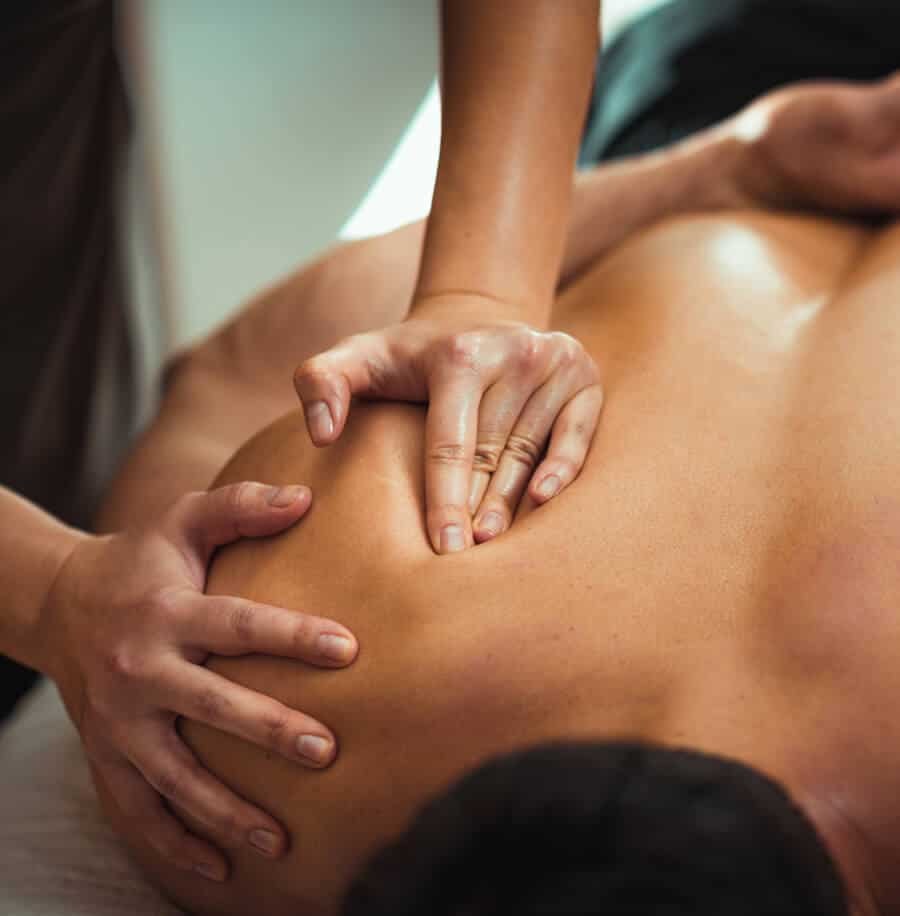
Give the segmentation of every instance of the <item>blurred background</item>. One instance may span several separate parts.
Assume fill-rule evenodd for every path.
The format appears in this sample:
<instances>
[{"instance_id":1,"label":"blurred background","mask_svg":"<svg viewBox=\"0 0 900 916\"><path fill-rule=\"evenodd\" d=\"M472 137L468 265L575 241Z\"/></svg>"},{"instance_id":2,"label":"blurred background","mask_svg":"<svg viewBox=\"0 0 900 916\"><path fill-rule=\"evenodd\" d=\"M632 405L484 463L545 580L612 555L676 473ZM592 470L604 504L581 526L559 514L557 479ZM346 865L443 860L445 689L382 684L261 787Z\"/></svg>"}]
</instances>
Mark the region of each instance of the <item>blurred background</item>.
<instances>
[{"instance_id":1,"label":"blurred background","mask_svg":"<svg viewBox=\"0 0 900 916\"><path fill-rule=\"evenodd\" d=\"M253 293L339 239L381 233L427 213L438 157L440 113L435 81L438 63L437 3L432 0L157 0L129 4L123 25L138 132L129 193L130 277L145 349L141 371L144 392L151 392L162 358L206 333ZM630 17L667 0L604 0L604 40L608 41Z\"/></svg>"}]
</instances>

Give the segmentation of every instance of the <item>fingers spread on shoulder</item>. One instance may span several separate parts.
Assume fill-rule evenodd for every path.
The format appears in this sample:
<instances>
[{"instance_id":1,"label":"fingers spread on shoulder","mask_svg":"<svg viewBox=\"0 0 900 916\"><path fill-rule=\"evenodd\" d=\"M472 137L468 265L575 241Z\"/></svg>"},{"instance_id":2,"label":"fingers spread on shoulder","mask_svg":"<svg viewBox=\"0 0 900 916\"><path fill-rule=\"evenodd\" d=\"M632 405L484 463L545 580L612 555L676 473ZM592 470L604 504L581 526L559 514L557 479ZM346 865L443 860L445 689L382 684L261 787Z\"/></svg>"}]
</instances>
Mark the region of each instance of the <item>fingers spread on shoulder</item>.
<instances>
[{"instance_id":1,"label":"fingers spread on shoulder","mask_svg":"<svg viewBox=\"0 0 900 916\"><path fill-rule=\"evenodd\" d=\"M495 472L477 512L474 523L475 539L480 542L491 539L507 529L533 475L538 466L551 432L566 406L578 392L596 381L596 367L577 342L565 335L554 334L555 350L552 375L529 399L513 427Z\"/></svg>"},{"instance_id":2,"label":"fingers spread on shoulder","mask_svg":"<svg viewBox=\"0 0 900 916\"><path fill-rule=\"evenodd\" d=\"M507 372L485 392L480 405L473 471L468 504L470 514L474 515L482 501L492 475L496 472L520 414L533 393L546 379L547 366L545 336L526 328L518 337L510 357Z\"/></svg>"},{"instance_id":3,"label":"fingers spread on shoulder","mask_svg":"<svg viewBox=\"0 0 900 916\"><path fill-rule=\"evenodd\" d=\"M241 798L209 773L176 732L172 718L160 719L154 729L146 731L132 746L132 761L149 785L164 799L208 831L213 842L225 848L236 849L249 846L262 855L272 858L280 856L287 849L287 839L283 829L273 818Z\"/></svg>"},{"instance_id":4,"label":"fingers spread on shoulder","mask_svg":"<svg viewBox=\"0 0 900 916\"><path fill-rule=\"evenodd\" d=\"M93 765L96 780L106 789L119 812L133 834L145 840L157 854L171 866L184 871L192 871L206 879L221 882L228 877L228 863L222 854L213 846L190 833L165 806L162 799L140 772L123 758L116 764Z\"/></svg>"}]
</instances>

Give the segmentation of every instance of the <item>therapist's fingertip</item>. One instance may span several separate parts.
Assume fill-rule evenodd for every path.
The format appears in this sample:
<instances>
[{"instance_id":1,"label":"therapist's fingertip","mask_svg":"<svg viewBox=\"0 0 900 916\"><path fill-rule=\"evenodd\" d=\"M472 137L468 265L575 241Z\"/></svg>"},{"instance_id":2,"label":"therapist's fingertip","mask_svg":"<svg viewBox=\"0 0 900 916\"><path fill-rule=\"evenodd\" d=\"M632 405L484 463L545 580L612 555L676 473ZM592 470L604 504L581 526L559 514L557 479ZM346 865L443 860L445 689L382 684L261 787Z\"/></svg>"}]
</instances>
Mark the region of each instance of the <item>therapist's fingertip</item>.
<instances>
[{"instance_id":1,"label":"therapist's fingertip","mask_svg":"<svg viewBox=\"0 0 900 916\"><path fill-rule=\"evenodd\" d=\"M328 765L334 760L336 753L335 743L322 735L308 734L299 736L296 742L297 752L305 763L323 767Z\"/></svg>"},{"instance_id":2,"label":"therapist's fingertip","mask_svg":"<svg viewBox=\"0 0 900 916\"><path fill-rule=\"evenodd\" d=\"M331 440L334 433L335 425L333 414L329 404L323 400L316 400L306 406L305 411L306 422L311 437L316 444Z\"/></svg>"},{"instance_id":3,"label":"therapist's fingertip","mask_svg":"<svg viewBox=\"0 0 900 916\"><path fill-rule=\"evenodd\" d=\"M296 506L303 502L308 502L311 497L311 492L308 487L300 485L293 485L281 487L271 487L267 501L269 505L275 508L288 508Z\"/></svg>"},{"instance_id":4,"label":"therapist's fingertip","mask_svg":"<svg viewBox=\"0 0 900 916\"><path fill-rule=\"evenodd\" d=\"M268 858L276 858L283 854L286 845L280 835L268 829L262 828L253 828L247 836L248 843L258 852L262 855Z\"/></svg>"},{"instance_id":5,"label":"therapist's fingertip","mask_svg":"<svg viewBox=\"0 0 900 916\"><path fill-rule=\"evenodd\" d=\"M440 532L440 549L441 553L452 553L464 551L466 546L464 529L460 525L452 524L443 527Z\"/></svg>"},{"instance_id":6,"label":"therapist's fingertip","mask_svg":"<svg viewBox=\"0 0 900 916\"><path fill-rule=\"evenodd\" d=\"M317 642L317 647L322 656L329 661L341 664L347 664L355 658L357 651L357 647L354 640L343 634L327 633L319 636Z\"/></svg>"},{"instance_id":7,"label":"therapist's fingertip","mask_svg":"<svg viewBox=\"0 0 900 916\"><path fill-rule=\"evenodd\" d=\"M558 475L554 474L549 474L536 486L534 491L536 496L538 496L540 500L545 501L551 499L559 493L562 487L562 481Z\"/></svg>"},{"instance_id":8,"label":"therapist's fingertip","mask_svg":"<svg viewBox=\"0 0 900 916\"><path fill-rule=\"evenodd\" d=\"M476 520L473 526L474 534L476 542L483 543L501 534L506 529L506 524L505 520L501 514L494 510L487 512Z\"/></svg>"},{"instance_id":9,"label":"therapist's fingertip","mask_svg":"<svg viewBox=\"0 0 900 916\"><path fill-rule=\"evenodd\" d=\"M224 882L227 877L227 869L219 863L203 862L193 865L193 870L205 879L219 883Z\"/></svg>"}]
</instances>

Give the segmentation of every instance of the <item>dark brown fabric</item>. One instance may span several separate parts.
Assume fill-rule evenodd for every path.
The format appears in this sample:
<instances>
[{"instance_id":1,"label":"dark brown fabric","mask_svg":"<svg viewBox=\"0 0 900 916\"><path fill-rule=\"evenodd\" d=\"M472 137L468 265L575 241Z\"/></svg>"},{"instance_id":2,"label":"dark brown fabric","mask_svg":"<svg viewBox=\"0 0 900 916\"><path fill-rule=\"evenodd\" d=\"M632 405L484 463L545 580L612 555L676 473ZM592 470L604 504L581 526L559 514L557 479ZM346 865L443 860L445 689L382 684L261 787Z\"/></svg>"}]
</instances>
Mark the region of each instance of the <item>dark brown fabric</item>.
<instances>
[{"instance_id":1,"label":"dark brown fabric","mask_svg":"<svg viewBox=\"0 0 900 916\"><path fill-rule=\"evenodd\" d=\"M117 219L120 176L128 133L128 111L116 49L113 0L22 0L0 6L0 375L0 482L38 503L70 523L87 527L103 486L128 440L135 397L127 313L123 292ZM0 656L0 720L34 680L35 674Z\"/></svg>"},{"instance_id":2,"label":"dark brown fabric","mask_svg":"<svg viewBox=\"0 0 900 916\"><path fill-rule=\"evenodd\" d=\"M0 208L4 225L0 240L0 481L73 524L88 525L102 484L129 435L134 387L117 226L118 192L128 132L128 110L116 46L113 0L22 1L0 11Z\"/></svg>"}]
</instances>

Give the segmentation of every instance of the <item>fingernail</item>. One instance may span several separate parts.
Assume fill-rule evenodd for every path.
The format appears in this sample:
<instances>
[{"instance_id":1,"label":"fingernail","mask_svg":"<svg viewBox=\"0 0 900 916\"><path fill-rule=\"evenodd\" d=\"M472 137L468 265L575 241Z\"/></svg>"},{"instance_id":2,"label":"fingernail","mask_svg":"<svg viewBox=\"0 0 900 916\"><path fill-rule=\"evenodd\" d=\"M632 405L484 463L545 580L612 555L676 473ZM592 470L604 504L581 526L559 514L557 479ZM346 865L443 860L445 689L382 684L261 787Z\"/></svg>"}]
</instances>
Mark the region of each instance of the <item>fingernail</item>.
<instances>
[{"instance_id":1,"label":"fingernail","mask_svg":"<svg viewBox=\"0 0 900 916\"><path fill-rule=\"evenodd\" d=\"M302 735L297 740L296 746L299 754L304 757L317 763L325 763L330 759L331 753L331 743L326 739L319 736L311 735Z\"/></svg>"},{"instance_id":2,"label":"fingernail","mask_svg":"<svg viewBox=\"0 0 900 916\"><path fill-rule=\"evenodd\" d=\"M328 438L332 435L334 427L333 420L327 403L323 401L317 401L310 404L306 410L306 418L313 438L318 440Z\"/></svg>"},{"instance_id":3,"label":"fingernail","mask_svg":"<svg viewBox=\"0 0 900 916\"><path fill-rule=\"evenodd\" d=\"M561 487L561 481L559 477L555 475L548 475L542 482L536 490L544 499L550 499L558 493Z\"/></svg>"},{"instance_id":4,"label":"fingernail","mask_svg":"<svg viewBox=\"0 0 900 916\"><path fill-rule=\"evenodd\" d=\"M331 660L339 662L349 661L352 657L353 653L353 644L348 638L334 634L323 634L318 639L318 648L322 655Z\"/></svg>"},{"instance_id":5,"label":"fingernail","mask_svg":"<svg viewBox=\"0 0 900 916\"><path fill-rule=\"evenodd\" d=\"M249 843L254 846L257 850L267 855L274 855L278 851L279 845L279 840L276 834L264 829L254 829L249 833L248 838Z\"/></svg>"},{"instance_id":6,"label":"fingernail","mask_svg":"<svg viewBox=\"0 0 900 916\"><path fill-rule=\"evenodd\" d=\"M447 553L458 552L465 549L465 540L462 527L455 525L450 525L443 528L441 532L441 551Z\"/></svg>"},{"instance_id":7,"label":"fingernail","mask_svg":"<svg viewBox=\"0 0 900 916\"><path fill-rule=\"evenodd\" d=\"M294 485L278 488L272 488L267 502L272 506L278 508L285 508L291 506L296 502L304 495L306 488L299 485Z\"/></svg>"},{"instance_id":8,"label":"fingernail","mask_svg":"<svg viewBox=\"0 0 900 916\"><path fill-rule=\"evenodd\" d=\"M225 877L224 871L219 866L206 863L197 863L194 867L194 871L209 880L220 882L224 881Z\"/></svg>"},{"instance_id":9,"label":"fingernail","mask_svg":"<svg viewBox=\"0 0 900 916\"><path fill-rule=\"evenodd\" d=\"M489 511L477 524L478 530L487 532L493 536L500 534L503 531L504 525L503 517L496 511Z\"/></svg>"}]
</instances>

